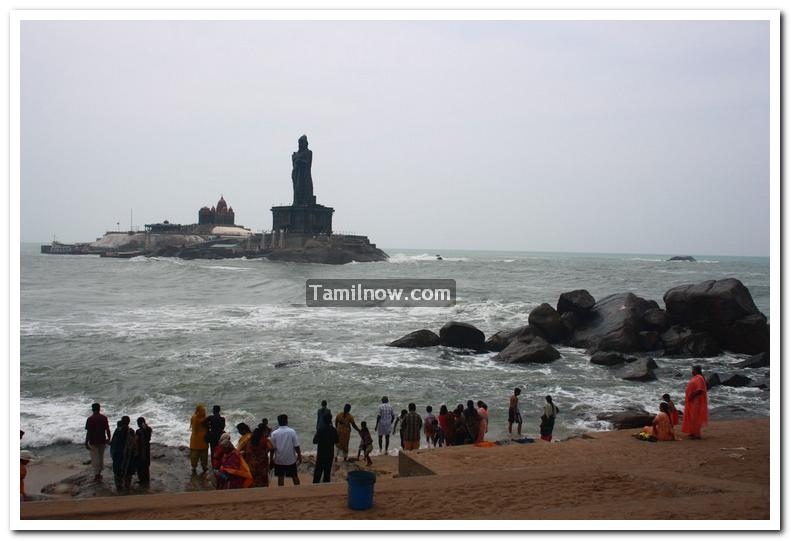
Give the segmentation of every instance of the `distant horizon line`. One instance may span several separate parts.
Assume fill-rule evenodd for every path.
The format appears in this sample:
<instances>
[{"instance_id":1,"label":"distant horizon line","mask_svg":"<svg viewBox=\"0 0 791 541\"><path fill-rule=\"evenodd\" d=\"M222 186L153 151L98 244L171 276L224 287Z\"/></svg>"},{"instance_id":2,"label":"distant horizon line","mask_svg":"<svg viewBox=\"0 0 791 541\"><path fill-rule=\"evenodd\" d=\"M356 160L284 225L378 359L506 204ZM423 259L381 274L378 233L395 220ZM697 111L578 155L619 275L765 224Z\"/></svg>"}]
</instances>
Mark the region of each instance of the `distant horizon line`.
<instances>
[{"instance_id":1,"label":"distant horizon line","mask_svg":"<svg viewBox=\"0 0 791 541\"><path fill-rule=\"evenodd\" d=\"M670 257L679 256L708 257L730 257L753 258L761 258L770 259L771 255L719 254L691 253L692 252L646 252L588 251L556 250L499 249L457 248L417 247L413 248L401 247L380 247L386 251L398 250L419 251L431 252L440 255L443 250L447 252L491 252L545 254L558 254L571 255L575 254L584 255L607 255L622 256L626 255L641 256L666 256ZM53 241L26 241L20 240L20 244L49 244ZM64 244L73 244L70 242L64 242Z\"/></svg>"}]
</instances>

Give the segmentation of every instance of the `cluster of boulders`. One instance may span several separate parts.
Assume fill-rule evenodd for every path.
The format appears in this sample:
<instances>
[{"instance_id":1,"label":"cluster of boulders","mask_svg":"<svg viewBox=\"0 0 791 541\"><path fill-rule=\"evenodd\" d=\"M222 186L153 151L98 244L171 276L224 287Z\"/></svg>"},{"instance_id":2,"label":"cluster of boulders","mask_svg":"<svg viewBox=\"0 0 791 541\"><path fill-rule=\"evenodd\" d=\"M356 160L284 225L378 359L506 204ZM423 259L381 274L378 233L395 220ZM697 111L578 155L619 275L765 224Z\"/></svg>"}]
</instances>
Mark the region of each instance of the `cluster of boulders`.
<instances>
[{"instance_id":1,"label":"cluster of boulders","mask_svg":"<svg viewBox=\"0 0 791 541\"><path fill-rule=\"evenodd\" d=\"M556 307L544 303L529 312L527 325L498 332L486 339L484 333L470 324L452 321L443 326L438 335L427 329L415 331L387 345L397 347L424 347L440 345L469 349L479 352L497 352L492 360L508 363L547 363L561 357L552 344L558 344L585 349L591 356L592 363L608 366L624 365L621 375L624 379L642 381L654 379L655 361L650 357L659 355L692 358L717 356L724 350L755 355L739 365L750 368L769 365L769 328L766 318L757 308L747 288L737 279L730 278L674 287L664 294L664 309L655 301L647 300L630 293L613 294L596 301L588 291L581 289L560 294Z\"/></svg>"}]
</instances>

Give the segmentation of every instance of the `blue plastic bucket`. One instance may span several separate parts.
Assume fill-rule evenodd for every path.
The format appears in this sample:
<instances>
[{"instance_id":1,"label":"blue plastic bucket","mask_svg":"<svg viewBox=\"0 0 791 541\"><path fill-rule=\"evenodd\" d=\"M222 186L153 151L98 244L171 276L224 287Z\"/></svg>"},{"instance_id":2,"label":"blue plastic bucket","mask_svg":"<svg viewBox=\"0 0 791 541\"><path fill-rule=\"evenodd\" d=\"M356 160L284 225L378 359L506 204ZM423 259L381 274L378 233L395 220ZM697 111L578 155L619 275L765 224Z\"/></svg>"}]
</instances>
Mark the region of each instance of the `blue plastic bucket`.
<instances>
[{"instance_id":1,"label":"blue plastic bucket","mask_svg":"<svg viewBox=\"0 0 791 541\"><path fill-rule=\"evenodd\" d=\"M369 509L373 504L374 485L376 481L376 476L373 472L363 471L352 471L347 475L348 489L348 507L355 510L362 510Z\"/></svg>"}]
</instances>

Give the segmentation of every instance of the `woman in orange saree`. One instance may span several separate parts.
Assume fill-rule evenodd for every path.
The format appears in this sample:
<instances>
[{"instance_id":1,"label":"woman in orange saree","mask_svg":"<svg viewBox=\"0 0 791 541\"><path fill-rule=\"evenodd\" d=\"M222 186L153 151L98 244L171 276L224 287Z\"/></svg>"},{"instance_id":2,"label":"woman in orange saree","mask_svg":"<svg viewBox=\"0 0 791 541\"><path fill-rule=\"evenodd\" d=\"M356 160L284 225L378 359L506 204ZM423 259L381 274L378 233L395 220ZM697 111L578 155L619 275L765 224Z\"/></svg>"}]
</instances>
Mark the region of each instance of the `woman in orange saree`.
<instances>
[{"instance_id":1,"label":"woman in orange saree","mask_svg":"<svg viewBox=\"0 0 791 541\"><path fill-rule=\"evenodd\" d=\"M647 426L643 428L643 432L651 434L655 437L657 441L673 441L677 440L670 415L670 410L669 406L666 402L662 402L659 406L660 411L656 416L651 426Z\"/></svg>"}]
</instances>

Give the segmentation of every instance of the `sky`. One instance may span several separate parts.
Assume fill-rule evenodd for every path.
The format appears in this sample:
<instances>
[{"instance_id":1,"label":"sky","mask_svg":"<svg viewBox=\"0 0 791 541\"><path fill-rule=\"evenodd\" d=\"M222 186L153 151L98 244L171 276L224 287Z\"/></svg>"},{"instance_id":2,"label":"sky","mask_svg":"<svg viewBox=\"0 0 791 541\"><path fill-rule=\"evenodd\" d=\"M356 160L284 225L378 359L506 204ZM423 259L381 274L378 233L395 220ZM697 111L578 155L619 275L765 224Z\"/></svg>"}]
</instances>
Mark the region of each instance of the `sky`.
<instances>
[{"instance_id":1,"label":"sky","mask_svg":"<svg viewBox=\"0 0 791 541\"><path fill-rule=\"evenodd\" d=\"M769 256L769 22L754 21L205 21L23 21L21 35L21 241L92 241L110 229L136 227L155 222L196 223L199 207L215 205L221 194L234 209L238 223L259 231L271 228L270 206L292 202L291 155L304 133L313 152L313 182L318 202L335 208L334 230L367 235L382 248L448 249Z\"/></svg>"}]
</instances>

